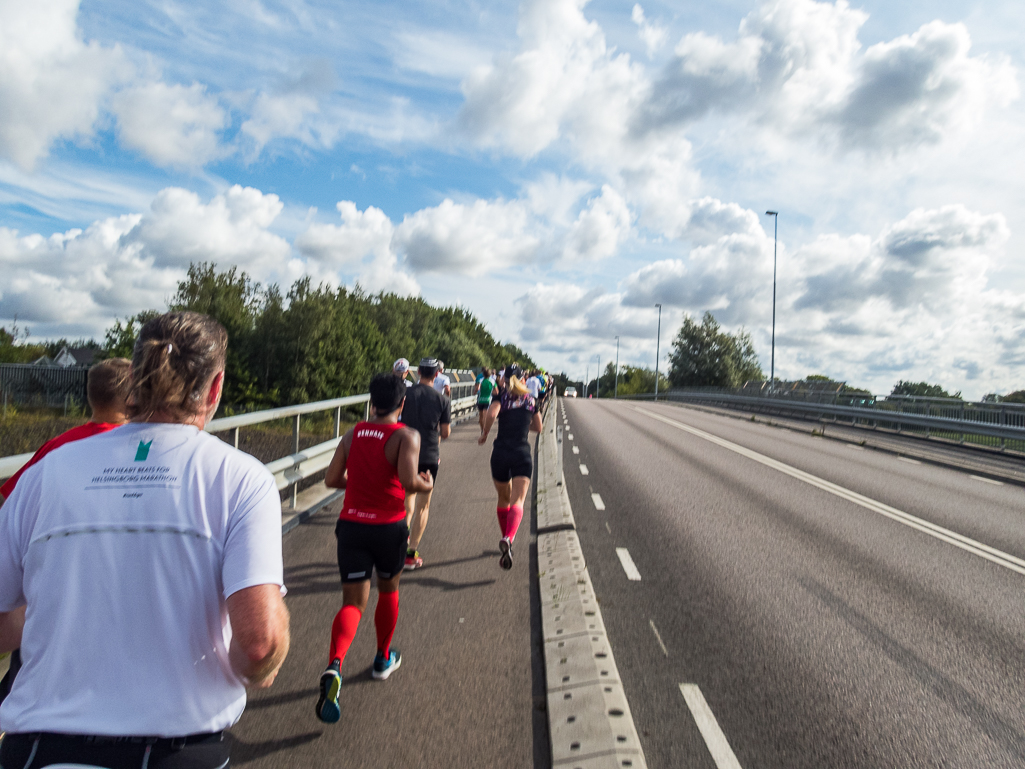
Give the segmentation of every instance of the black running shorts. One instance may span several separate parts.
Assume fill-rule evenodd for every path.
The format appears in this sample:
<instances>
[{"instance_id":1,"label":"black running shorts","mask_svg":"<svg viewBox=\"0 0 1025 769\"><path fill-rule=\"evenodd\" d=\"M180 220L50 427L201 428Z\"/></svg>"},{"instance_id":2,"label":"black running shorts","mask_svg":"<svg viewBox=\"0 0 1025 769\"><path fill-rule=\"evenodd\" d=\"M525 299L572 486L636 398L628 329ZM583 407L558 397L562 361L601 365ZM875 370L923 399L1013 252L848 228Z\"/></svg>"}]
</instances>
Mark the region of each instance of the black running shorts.
<instances>
[{"instance_id":1,"label":"black running shorts","mask_svg":"<svg viewBox=\"0 0 1025 769\"><path fill-rule=\"evenodd\" d=\"M429 472L434 482L436 482L439 467L439 463L420 463L418 466L418 473Z\"/></svg>"},{"instance_id":2,"label":"black running shorts","mask_svg":"<svg viewBox=\"0 0 1025 769\"><path fill-rule=\"evenodd\" d=\"M490 407L490 403L482 403L478 402L477 407L480 412L484 412L488 410Z\"/></svg>"},{"instance_id":3,"label":"black running shorts","mask_svg":"<svg viewBox=\"0 0 1025 769\"><path fill-rule=\"evenodd\" d=\"M48 766L52 764L107 767L114 769L135 769L146 765L170 769L219 769L228 765L230 744L219 731L212 734L198 734L174 738L152 738L72 735L51 733L7 734L0 745L0 765L5 767Z\"/></svg>"},{"instance_id":4,"label":"black running shorts","mask_svg":"<svg viewBox=\"0 0 1025 769\"><path fill-rule=\"evenodd\" d=\"M522 477L531 478L533 469L531 453L528 446L521 450L508 451L496 446L493 450L491 458L491 468L493 480L500 482L507 482L516 477Z\"/></svg>"},{"instance_id":5,"label":"black running shorts","mask_svg":"<svg viewBox=\"0 0 1025 769\"><path fill-rule=\"evenodd\" d=\"M389 524L367 524L339 519L336 525L337 553L341 583L361 582L371 579L371 570L376 569L379 579L389 579L401 572L404 566L409 532L404 520Z\"/></svg>"}]
</instances>

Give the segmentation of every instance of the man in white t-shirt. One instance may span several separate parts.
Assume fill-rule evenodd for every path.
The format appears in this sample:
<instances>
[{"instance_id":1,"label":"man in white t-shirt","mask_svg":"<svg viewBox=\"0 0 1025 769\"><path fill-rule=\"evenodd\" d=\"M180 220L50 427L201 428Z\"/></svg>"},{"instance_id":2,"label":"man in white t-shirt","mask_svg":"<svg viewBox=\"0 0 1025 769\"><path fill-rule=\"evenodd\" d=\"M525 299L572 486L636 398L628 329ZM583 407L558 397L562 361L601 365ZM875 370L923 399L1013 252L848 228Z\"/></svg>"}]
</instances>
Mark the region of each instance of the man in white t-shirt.
<instances>
[{"instance_id":1,"label":"man in white t-shirt","mask_svg":"<svg viewBox=\"0 0 1025 769\"><path fill-rule=\"evenodd\" d=\"M525 385L529 393L535 400L538 398L542 385L540 375L535 371L526 381Z\"/></svg>"},{"instance_id":2,"label":"man in white t-shirt","mask_svg":"<svg viewBox=\"0 0 1025 769\"><path fill-rule=\"evenodd\" d=\"M195 313L168 313L144 325L133 361L132 422L118 429L57 448L24 474L3 508L0 526L0 626L23 605L29 607L20 641L23 666L0 710L6 737L0 745L0 765L14 767L69 762L101 766L159 766L172 753L196 768L227 766L228 746L221 733L239 719L246 702L246 688L270 686L288 649L288 614L284 606L279 493L272 475L256 460L203 431L217 407L223 383L226 336L218 323ZM178 387L153 386L162 377ZM155 402L169 391L173 400Z\"/></svg>"},{"instance_id":3,"label":"man in white t-shirt","mask_svg":"<svg viewBox=\"0 0 1025 769\"><path fill-rule=\"evenodd\" d=\"M450 378L442 372L444 371L444 361L438 360L437 374L433 384L434 389L448 397L451 398Z\"/></svg>"}]
</instances>

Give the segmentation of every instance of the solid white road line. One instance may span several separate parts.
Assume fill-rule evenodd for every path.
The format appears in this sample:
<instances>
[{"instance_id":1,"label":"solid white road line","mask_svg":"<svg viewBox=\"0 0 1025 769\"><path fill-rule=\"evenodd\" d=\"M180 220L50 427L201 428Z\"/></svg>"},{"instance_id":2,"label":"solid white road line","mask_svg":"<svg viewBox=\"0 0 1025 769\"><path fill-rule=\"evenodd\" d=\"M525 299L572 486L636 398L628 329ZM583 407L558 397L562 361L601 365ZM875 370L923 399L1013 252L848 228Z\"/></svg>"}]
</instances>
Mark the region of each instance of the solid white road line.
<instances>
[{"instance_id":1,"label":"solid white road line","mask_svg":"<svg viewBox=\"0 0 1025 769\"><path fill-rule=\"evenodd\" d=\"M706 432L635 406L636 411L725 448L792 477L879 514L1025 576L1025 561L1019 558L897 509L746 448Z\"/></svg>"},{"instance_id":2,"label":"solid white road line","mask_svg":"<svg viewBox=\"0 0 1025 769\"><path fill-rule=\"evenodd\" d=\"M632 581L641 581L641 576L628 551L626 548L616 548L616 552L619 559L628 579Z\"/></svg>"},{"instance_id":3,"label":"solid white road line","mask_svg":"<svg viewBox=\"0 0 1025 769\"><path fill-rule=\"evenodd\" d=\"M663 642L660 634L652 619L649 619L649 623L652 630L661 649L666 657L668 657L668 650Z\"/></svg>"},{"instance_id":4,"label":"solid white road line","mask_svg":"<svg viewBox=\"0 0 1025 769\"><path fill-rule=\"evenodd\" d=\"M971 475L970 477L976 480L994 485L1001 486L1005 484L1000 481L976 475Z\"/></svg>"},{"instance_id":5,"label":"solid white road line","mask_svg":"<svg viewBox=\"0 0 1025 769\"><path fill-rule=\"evenodd\" d=\"M592 501L596 509L597 510L601 511L606 509L605 505L599 493L592 493L591 495Z\"/></svg>"},{"instance_id":6,"label":"solid white road line","mask_svg":"<svg viewBox=\"0 0 1025 769\"><path fill-rule=\"evenodd\" d=\"M579 466L580 472L583 475L589 475L589 471L586 465L586 464L581 463Z\"/></svg>"},{"instance_id":7,"label":"solid white road line","mask_svg":"<svg viewBox=\"0 0 1025 769\"><path fill-rule=\"evenodd\" d=\"M919 461L908 457L898 457L899 460L910 464L917 465L923 464Z\"/></svg>"},{"instance_id":8,"label":"solid white road line","mask_svg":"<svg viewBox=\"0 0 1025 769\"><path fill-rule=\"evenodd\" d=\"M576 455L580 454L579 453L579 449L575 444L572 448L572 453Z\"/></svg>"},{"instance_id":9,"label":"solid white road line","mask_svg":"<svg viewBox=\"0 0 1025 769\"><path fill-rule=\"evenodd\" d=\"M718 769L741 769L741 765L730 747L726 738L699 688L696 684L680 683L680 689Z\"/></svg>"}]
</instances>

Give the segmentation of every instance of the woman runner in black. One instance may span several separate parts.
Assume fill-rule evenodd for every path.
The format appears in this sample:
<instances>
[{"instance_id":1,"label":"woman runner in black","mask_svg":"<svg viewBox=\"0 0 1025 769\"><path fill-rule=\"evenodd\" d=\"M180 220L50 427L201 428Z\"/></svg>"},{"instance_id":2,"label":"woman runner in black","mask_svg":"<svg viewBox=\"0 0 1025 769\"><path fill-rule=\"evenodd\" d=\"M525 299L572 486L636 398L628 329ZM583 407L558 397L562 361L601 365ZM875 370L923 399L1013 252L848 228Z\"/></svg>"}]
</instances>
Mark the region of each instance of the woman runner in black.
<instances>
[{"instance_id":1,"label":"woman runner in black","mask_svg":"<svg viewBox=\"0 0 1025 769\"><path fill-rule=\"evenodd\" d=\"M504 384L498 398L493 399L485 418L482 433L477 443L484 446L493 423L498 419L498 434L494 442L491 464L493 481L498 494L497 516L502 535L499 545L501 553L500 564L503 569L512 569L512 544L523 516L523 505L529 488L533 467L528 432L541 432L542 422L534 400L522 382L523 373L515 363L505 368Z\"/></svg>"}]
</instances>

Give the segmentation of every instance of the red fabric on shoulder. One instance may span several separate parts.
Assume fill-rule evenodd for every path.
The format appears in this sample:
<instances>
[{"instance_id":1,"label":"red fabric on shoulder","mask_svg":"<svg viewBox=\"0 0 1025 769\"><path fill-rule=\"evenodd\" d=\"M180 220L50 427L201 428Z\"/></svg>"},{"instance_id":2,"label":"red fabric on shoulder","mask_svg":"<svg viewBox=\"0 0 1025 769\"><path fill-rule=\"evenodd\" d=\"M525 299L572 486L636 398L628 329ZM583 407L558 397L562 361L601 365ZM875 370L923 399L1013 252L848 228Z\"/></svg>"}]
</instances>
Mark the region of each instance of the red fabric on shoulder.
<instances>
[{"instance_id":1,"label":"red fabric on shoulder","mask_svg":"<svg viewBox=\"0 0 1025 769\"><path fill-rule=\"evenodd\" d=\"M5 499L10 496L23 473L30 467L39 462L44 456L63 445L115 429L119 424L87 422L55 437L43 444L26 464L0 487L0 493Z\"/></svg>"}]
</instances>

